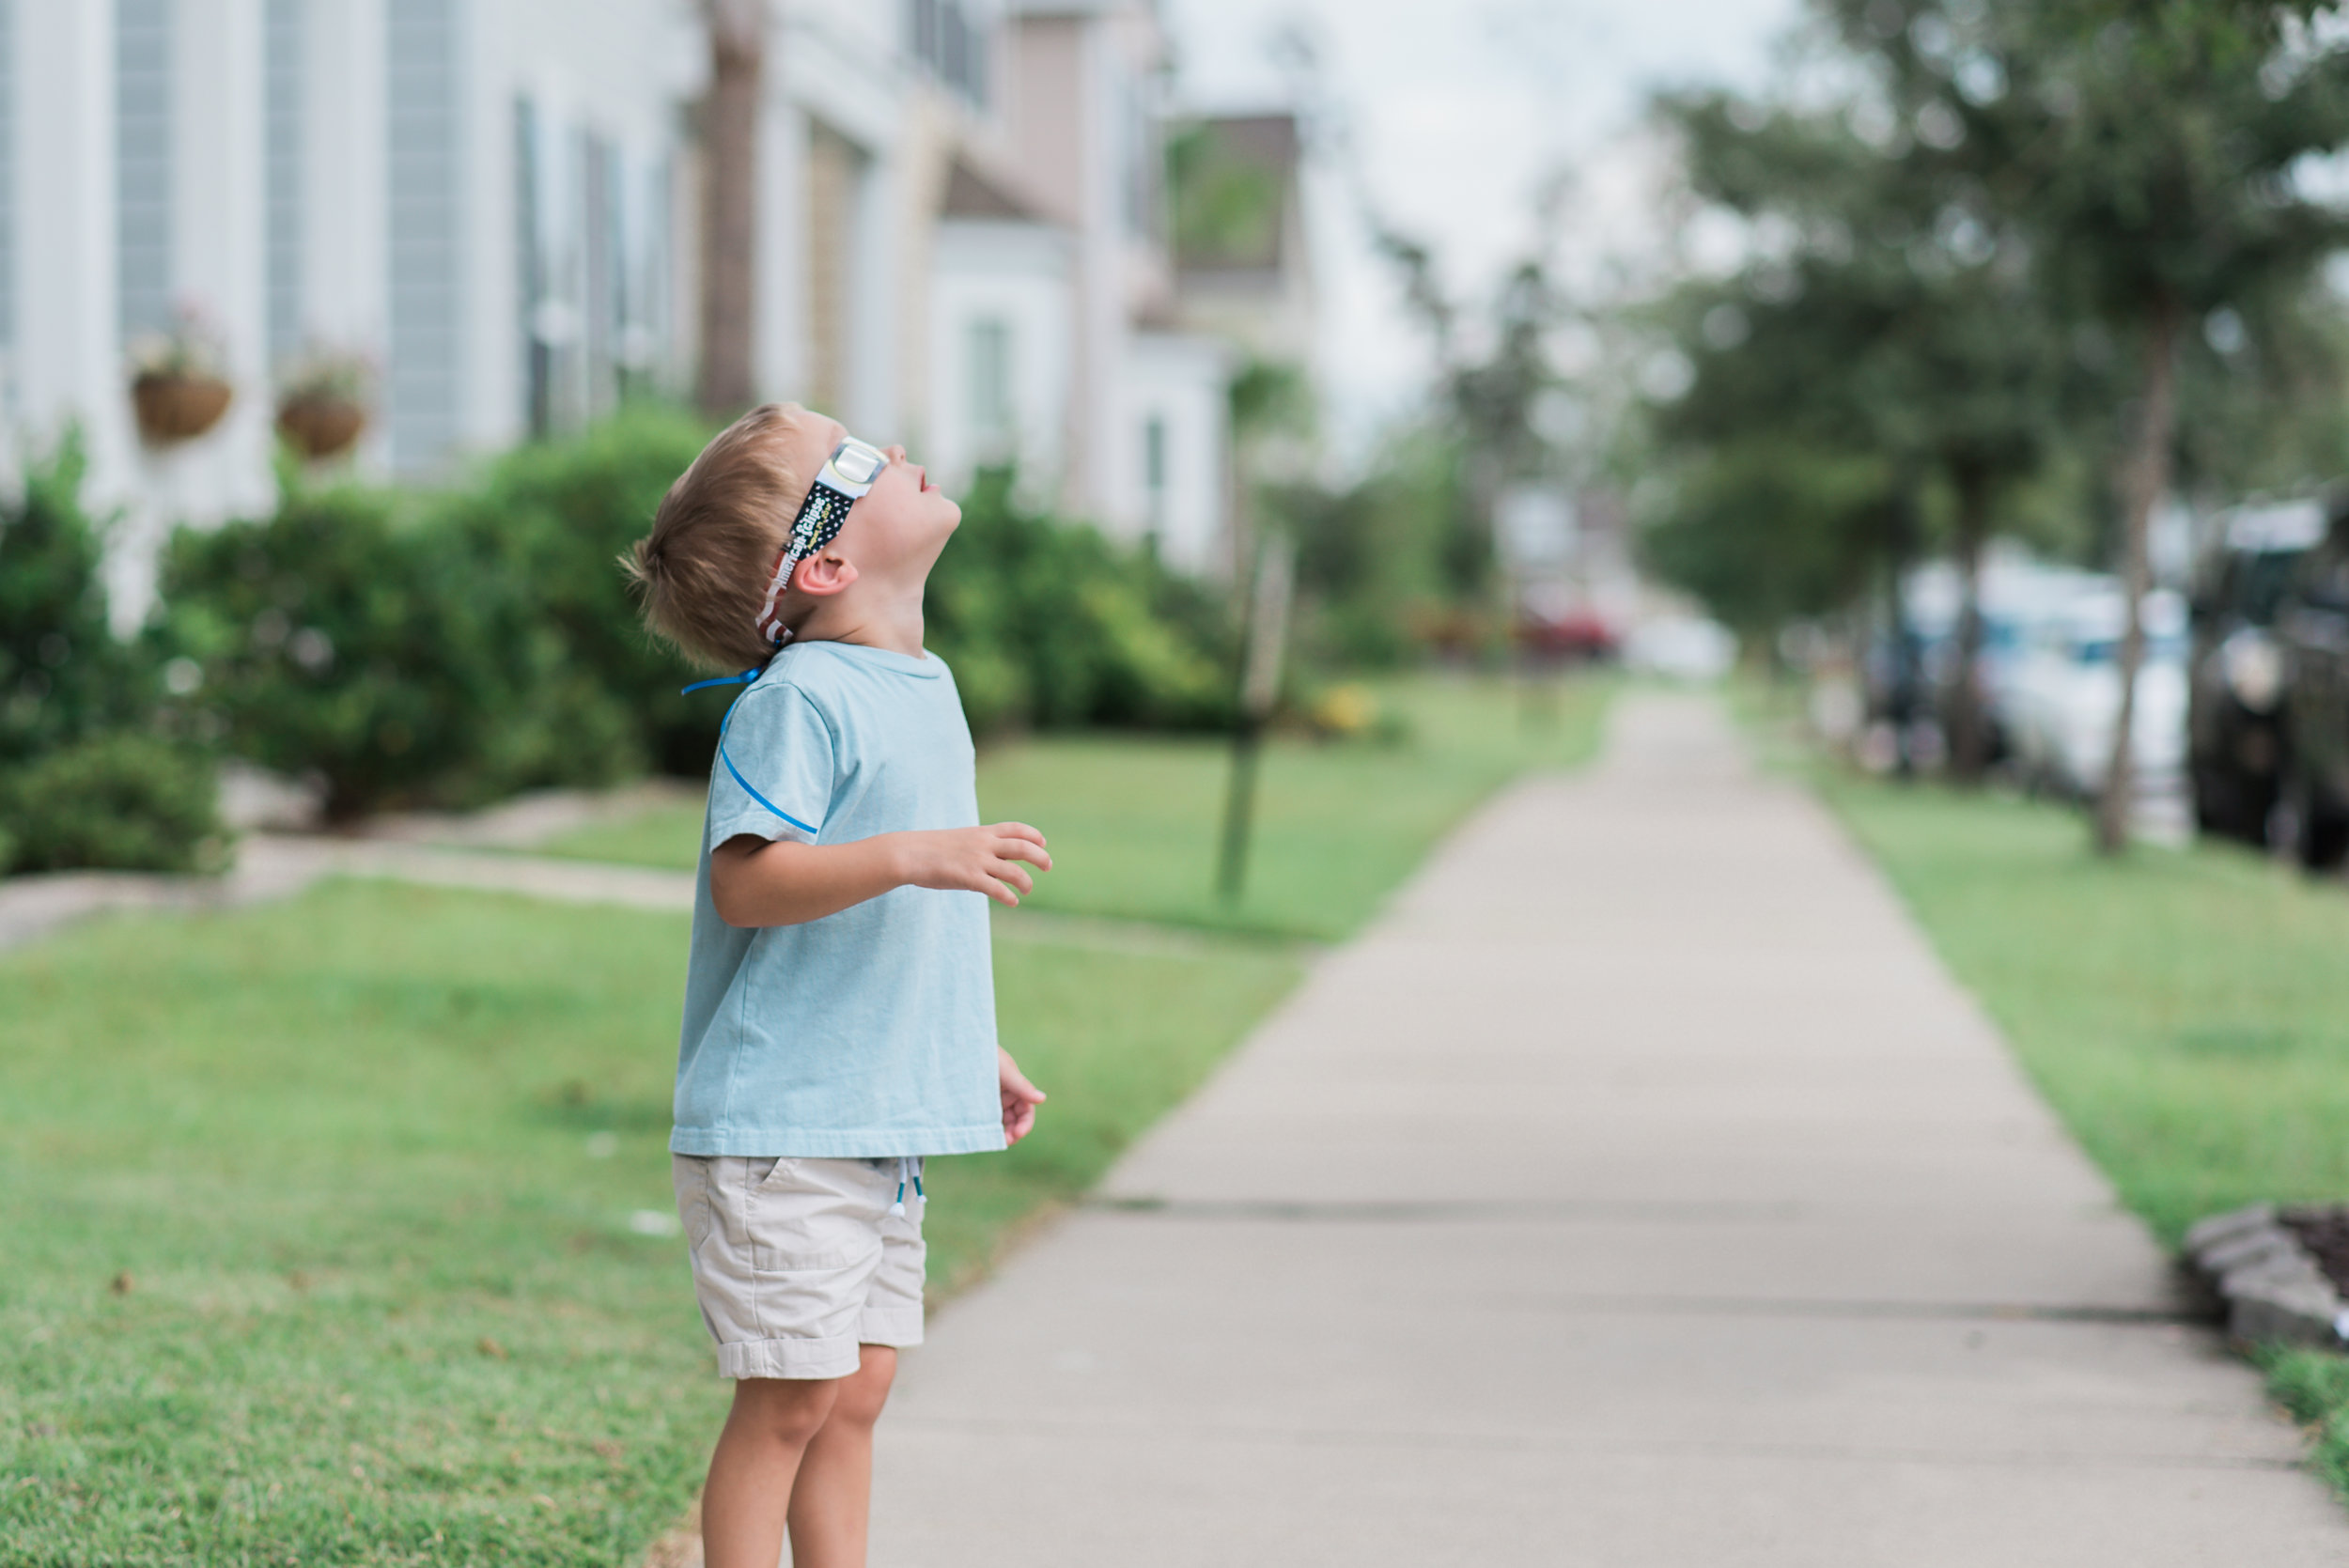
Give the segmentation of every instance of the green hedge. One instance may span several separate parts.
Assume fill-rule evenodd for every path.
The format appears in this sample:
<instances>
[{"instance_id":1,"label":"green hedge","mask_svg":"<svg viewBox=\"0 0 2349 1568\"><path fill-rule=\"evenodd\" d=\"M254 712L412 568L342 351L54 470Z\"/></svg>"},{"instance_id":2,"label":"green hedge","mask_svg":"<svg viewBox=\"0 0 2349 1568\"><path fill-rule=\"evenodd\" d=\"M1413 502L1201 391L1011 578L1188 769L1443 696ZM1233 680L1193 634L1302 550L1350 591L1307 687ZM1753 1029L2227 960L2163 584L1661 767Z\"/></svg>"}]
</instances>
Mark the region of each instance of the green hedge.
<instances>
[{"instance_id":1,"label":"green hedge","mask_svg":"<svg viewBox=\"0 0 2349 1568\"><path fill-rule=\"evenodd\" d=\"M50 460L33 466L17 499L0 508L0 873L89 868L185 870L212 862L222 840L213 768L203 748L187 740L183 715L165 703L159 662L145 645L124 644L110 635L101 572L101 531L80 506L85 463L78 439L70 438Z\"/></svg>"},{"instance_id":2,"label":"green hedge","mask_svg":"<svg viewBox=\"0 0 2349 1568\"><path fill-rule=\"evenodd\" d=\"M616 560L645 528L662 490L701 447L701 428L674 413L641 412L614 421L575 440L521 447L490 463L468 485L433 496L352 487L290 490L273 518L175 536L163 569L163 646L202 667L199 697L230 750L277 770L322 778L330 815L343 819L396 806L474 806L534 786L606 784L660 765L694 772L707 767L717 716L676 695L692 673L642 631Z\"/></svg>"},{"instance_id":3,"label":"green hedge","mask_svg":"<svg viewBox=\"0 0 2349 1568\"><path fill-rule=\"evenodd\" d=\"M202 673L192 704L229 750L282 771L321 777L337 818L402 805L474 805L534 785L598 785L654 768L694 777L707 772L725 693L677 694L694 672L646 635L617 562L706 438L706 427L675 411L643 409L574 439L522 447L489 464L469 483L432 497L355 488L290 490L275 517L174 538L163 572L163 618L152 640L162 659L189 659ZM928 642L954 666L975 731L1102 724L1199 728L1230 722L1232 651L1221 598L1088 528L1020 507L1006 474L978 484L931 583Z\"/></svg>"},{"instance_id":4,"label":"green hedge","mask_svg":"<svg viewBox=\"0 0 2349 1568\"><path fill-rule=\"evenodd\" d=\"M1019 506L1009 473L983 474L963 505L963 521L933 572L926 610L927 643L952 664L974 731L982 734L1010 725L1059 728L1097 725L1187 729L1226 727L1234 719L1233 654L1221 602L1202 586L1163 570L1148 552L1117 546L1093 528L1060 521Z\"/></svg>"},{"instance_id":5,"label":"green hedge","mask_svg":"<svg viewBox=\"0 0 2349 1568\"><path fill-rule=\"evenodd\" d=\"M322 784L334 819L406 806L473 807L532 786L604 784L655 768L694 777L707 771L725 693L678 694L694 672L646 634L617 563L708 432L690 415L646 408L575 438L510 451L454 488L431 493L288 477L272 516L175 534L161 562L161 612L143 636L127 645L107 634L100 532L79 506L83 466L75 444L32 474L19 502L0 514L0 870L92 865L183 869L202 862L220 837L210 754L215 748ZM1233 641L1221 597L1095 531L1019 505L1008 474L978 483L931 583L928 641L955 668L975 732L1095 725L1212 728L1231 722Z\"/></svg>"},{"instance_id":6,"label":"green hedge","mask_svg":"<svg viewBox=\"0 0 2349 1568\"><path fill-rule=\"evenodd\" d=\"M32 467L17 500L0 508L0 768L16 764L109 726L133 721L155 690L137 655L110 635L101 570L101 532L79 505L86 465L79 439L70 438L50 460Z\"/></svg>"},{"instance_id":7,"label":"green hedge","mask_svg":"<svg viewBox=\"0 0 2349 1568\"><path fill-rule=\"evenodd\" d=\"M209 756L184 746L131 731L112 731L71 742L0 773L0 855L20 871L54 871L83 868L186 872L217 868L223 859L224 838L218 816L216 773Z\"/></svg>"}]
</instances>

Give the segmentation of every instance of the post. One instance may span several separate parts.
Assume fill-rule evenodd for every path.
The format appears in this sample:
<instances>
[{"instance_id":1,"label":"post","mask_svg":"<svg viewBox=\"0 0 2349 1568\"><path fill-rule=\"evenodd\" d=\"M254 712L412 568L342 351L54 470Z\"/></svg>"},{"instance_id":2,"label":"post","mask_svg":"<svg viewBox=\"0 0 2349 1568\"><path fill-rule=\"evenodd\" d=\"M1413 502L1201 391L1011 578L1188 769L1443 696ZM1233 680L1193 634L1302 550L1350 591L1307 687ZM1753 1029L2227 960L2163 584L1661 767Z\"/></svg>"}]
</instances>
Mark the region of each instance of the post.
<instances>
[{"instance_id":1,"label":"post","mask_svg":"<svg viewBox=\"0 0 2349 1568\"><path fill-rule=\"evenodd\" d=\"M1231 770L1221 841L1217 892L1226 904L1237 905L1243 891L1263 733L1278 699L1284 642L1293 582L1291 549L1285 536L1268 529L1262 539L1251 604L1237 726L1235 732Z\"/></svg>"}]
</instances>

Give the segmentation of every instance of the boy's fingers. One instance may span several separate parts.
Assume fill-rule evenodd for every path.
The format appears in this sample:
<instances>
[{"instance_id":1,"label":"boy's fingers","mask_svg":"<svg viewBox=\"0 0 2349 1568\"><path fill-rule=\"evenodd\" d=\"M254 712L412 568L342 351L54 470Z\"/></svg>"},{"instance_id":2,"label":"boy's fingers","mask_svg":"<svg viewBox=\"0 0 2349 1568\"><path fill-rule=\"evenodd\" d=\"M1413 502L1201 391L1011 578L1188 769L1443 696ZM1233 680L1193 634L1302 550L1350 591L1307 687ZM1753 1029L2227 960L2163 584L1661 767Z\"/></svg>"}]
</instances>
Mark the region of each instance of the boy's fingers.
<instances>
[{"instance_id":1,"label":"boy's fingers","mask_svg":"<svg viewBox=\"0 0 2349 1568\"><path fill-rule=\"evenodd\" d=\"M1027 824L1016 821L994 824L992 831L1001 835L1027 840L1040 846L1046 844L1045 836L1036 829Z\"/></svg>"},{"instance_id":2,"label":"boy's fingers","mask_svg":"<svg viewBox=\"0 0 2349 1568\"><path fill-rule=\"evenodd\" d=\"M1051 865L1050 858L1040 842L1019 838L1007 837L998 841L997 853L1003 858L1028 861L1049 871Z\"/></svg>"},{"instance_id":3,"label":"boy's fingers","mask_svg":"<svg viewBox=\"0 0 2349 1568\"><path fill-rule=\"evenodd\" d=\"M1023 894L1033 891L1033 877L1021 865L1012 862L1005 862L994 874L1001 881L1008 883Z\"/></svg>"}]
</instances>

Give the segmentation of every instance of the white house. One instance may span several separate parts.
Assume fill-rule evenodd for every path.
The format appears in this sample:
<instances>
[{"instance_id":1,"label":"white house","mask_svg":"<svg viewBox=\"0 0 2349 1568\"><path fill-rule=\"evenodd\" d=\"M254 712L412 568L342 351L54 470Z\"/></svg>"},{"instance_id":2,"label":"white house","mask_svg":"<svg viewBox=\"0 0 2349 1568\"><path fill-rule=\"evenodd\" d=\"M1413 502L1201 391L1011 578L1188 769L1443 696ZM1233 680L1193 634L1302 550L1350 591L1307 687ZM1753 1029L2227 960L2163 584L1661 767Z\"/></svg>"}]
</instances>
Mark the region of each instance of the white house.
<instances>
[{"instance_id":1,"label":"white house","mask_svg":"<svg viewBox=\"0 0 2349 1568\"><path fill-rule=\"evenodd\" d=\"M0 0L0 418L35 455L78 424L90 457L90 502L127 518L110 570L120 619L143 613L161 533L270 506L276 409L293 368L324 353L374 365L373 418L352 458L362 472L426 478L533 435L580 427L640 389L683 390L696 356L700 163L692 113L707 73L707 39L683 0ZM956 482L985 465L1015 461L1030 492L1196 570L1228 567L1223 389L1234 360L1216 335L1180 326L1159 162L1165 45L1149 0L771 0L758 179L758 308L754 360L760 395L809 401L877 440L903 440ZM190 317L216 342L233 399L217 424L188 440L142 439L129 394L133 351Z\"/></svg>"},{"instance_id":2,"label":"white house","mask_svg":"<svg viewBox=\"0 0 2349 1568\"><path fill-rule=\"evenodd\" d=\"M1011 465L1031 499L1056 503L1067 467L1075 343L1075 244L1070 231L1044 221L1034 209L959 161L951 171L933 241L929 307L928 401L923 440L926 459L956 488L981 467Z\"/></svg>"},{"instance_id":3,"label":"white house","mask_svg":"<svg viewBox=\"0 0 2349 1568\"><path fill-rule=\"evenodd\" d=\"M112 564L117 614L133 618L148 600L153 547L164 527L265 509L272 502L275 391L292 365L322 351L376 366L375 419L357 458L364 468L428 476L459 458L609 410L630 380L677 373L678 104L695 91L700 56L690 11L660 0L8 0L0 10L0 411L36 454L76 423L91 454L90 500L129 519ZM218 426L168 445L142 440L128 400L131 358L142 342L186 320L216 343L234 397Z\"/></svg>"}]
</instances>

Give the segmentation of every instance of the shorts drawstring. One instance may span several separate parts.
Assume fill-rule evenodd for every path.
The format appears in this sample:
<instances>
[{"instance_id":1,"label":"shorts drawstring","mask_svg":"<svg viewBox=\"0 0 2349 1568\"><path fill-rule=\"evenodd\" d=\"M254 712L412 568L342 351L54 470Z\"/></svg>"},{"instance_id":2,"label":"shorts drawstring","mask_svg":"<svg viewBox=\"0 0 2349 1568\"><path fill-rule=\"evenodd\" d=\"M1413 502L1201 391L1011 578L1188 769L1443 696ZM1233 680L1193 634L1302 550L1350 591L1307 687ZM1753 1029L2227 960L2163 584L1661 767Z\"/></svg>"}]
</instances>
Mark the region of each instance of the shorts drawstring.
<instances>
[{"instance_id":1,"label":"shorts drawstring","mask_svg":"<svg viewBox=\"0 0 2349 1568\"><path fill-rule=\"evenodd\" d=\"M893 1217L902 1217L906 1214L905 1196L907 1186L910 1180L917 1200L926 1202L921 1176L921 1157L901 1157L898 1160L900 1179L897 1188L894 1201L889 1212Z\"/></svg>"}]
</instances>

